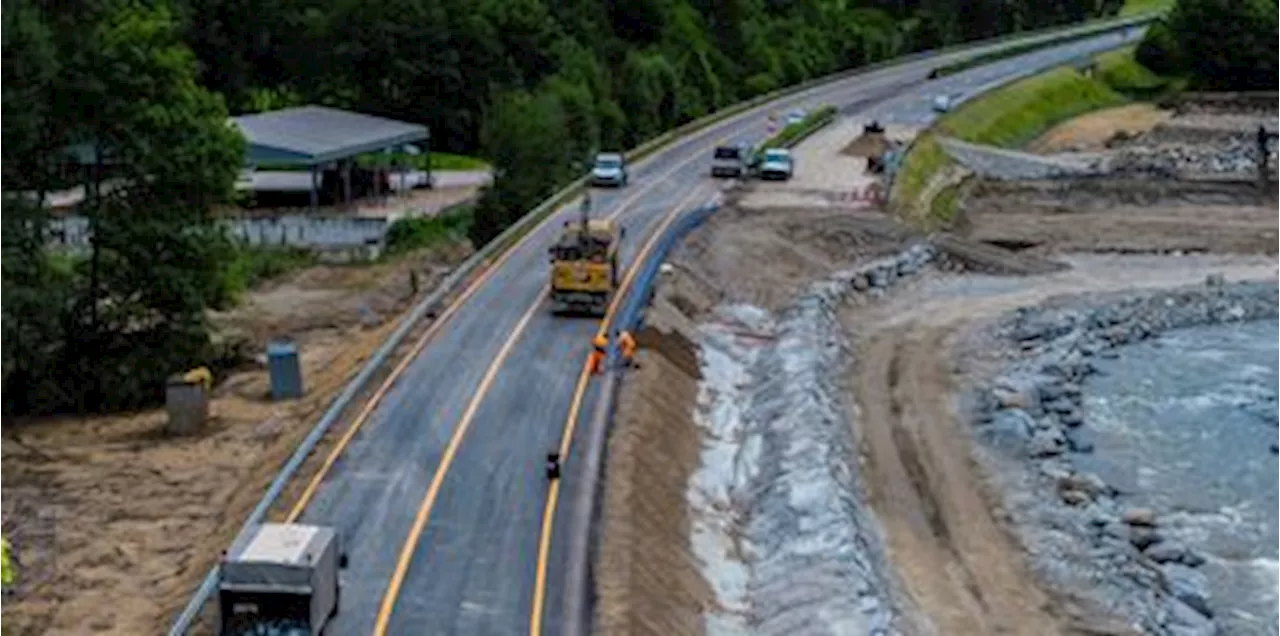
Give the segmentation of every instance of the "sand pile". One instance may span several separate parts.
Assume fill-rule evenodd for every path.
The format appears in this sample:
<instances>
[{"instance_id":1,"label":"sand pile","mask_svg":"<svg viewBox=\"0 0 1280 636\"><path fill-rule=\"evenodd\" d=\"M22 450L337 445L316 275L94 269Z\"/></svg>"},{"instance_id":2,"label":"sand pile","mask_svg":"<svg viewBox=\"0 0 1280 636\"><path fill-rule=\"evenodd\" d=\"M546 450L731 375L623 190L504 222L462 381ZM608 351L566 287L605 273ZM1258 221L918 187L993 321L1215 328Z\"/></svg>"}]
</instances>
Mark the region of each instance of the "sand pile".
<instances>
[{"instance_id":1,"label":"sand pile","mask_svg":"<svg viewBox=\"0 0 1280 636\"><path fill-rule=\"evenodd\" d=\"M689 476L697 465L700 444L699 433L691 418L698 390L697 352L691 343L679 333L646 328L637 335L639 369L630 372L621 395L608 451L608 471L603 518L605 532L598 561L596 629L598 633L666 636L703 633L702 613L712 596L690 552L690 522L685 497Z\"/></svg>"}]
</instances>

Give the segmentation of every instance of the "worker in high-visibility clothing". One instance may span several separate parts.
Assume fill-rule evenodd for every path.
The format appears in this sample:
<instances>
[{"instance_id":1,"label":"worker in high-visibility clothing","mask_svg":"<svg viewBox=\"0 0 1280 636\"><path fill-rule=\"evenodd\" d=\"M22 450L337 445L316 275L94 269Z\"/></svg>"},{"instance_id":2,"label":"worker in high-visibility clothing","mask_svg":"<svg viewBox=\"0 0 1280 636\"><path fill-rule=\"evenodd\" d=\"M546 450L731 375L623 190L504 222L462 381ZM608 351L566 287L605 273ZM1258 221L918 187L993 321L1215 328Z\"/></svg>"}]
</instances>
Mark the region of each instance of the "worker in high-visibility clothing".
<instances>
[{"instance_id":1,"label":"worker in high-visibility clothing","mask_svg":"<svg viewBox=\"0 0 1280 636\"><path fill-rule=\"evenodd\" d=\"M589 358L589 366L591 374L598 374L603 373L607 354L608 339L602 334L597 334L593 340L593 349Z\"/></svg>"},{"instance_id":2,"label":"worker in high-visibility clothing","mask_svg":"<svg viewBox=\"0 0 1280 636\"><path fill-rule=\"evenodd\" d=\"M634 365L634 358L637 347L636 341L629 332L624 330L618 336L619 345L624 365L629 367Z\"/></svg>"},{"instance_id":3,"label":"worker in high-visibility clothing","mask_svg":"<svg viewBox=\"0 0 1280 636\"><path fill-rule=\"evenodd\" d=\"M0 534L0 584L2 584L6 593L11 593L16 579L16 569L12 560L11 553L11 546L7 538Z\"/></svg>"}]
</instances>

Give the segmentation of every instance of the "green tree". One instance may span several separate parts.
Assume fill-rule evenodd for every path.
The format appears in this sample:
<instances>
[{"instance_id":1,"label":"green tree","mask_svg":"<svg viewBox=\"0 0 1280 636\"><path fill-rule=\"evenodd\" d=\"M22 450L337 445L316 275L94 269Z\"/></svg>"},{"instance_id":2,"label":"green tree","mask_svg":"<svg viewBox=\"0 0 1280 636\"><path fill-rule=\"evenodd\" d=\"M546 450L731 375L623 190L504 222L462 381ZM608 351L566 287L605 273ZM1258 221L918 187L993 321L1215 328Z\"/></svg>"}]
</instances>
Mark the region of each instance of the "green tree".
<instances>
[{"instance_id":1,"label":"green tree","mask_svg":"<svg viewBox=\"0 0 1280 636\"><path fill-rule=\"evenodd\" d=\"M40 410L45 400L56 404L64 399L50 372L56 365L60 349L61 323L71 283L51 263L44 243L48 216L40 202L54 185L53 169L58 147L57 127L52 120L53 88L59 69L54 34L35 6L22 2L5 1L3 9L3 63L6 81L0 87L3 93L0 139L2 178L6 199L0 221L0 242L2 246L2 327L4 387L18 389L4 391L6 411Z\"/></svg>"},{"instance_id":2,"label":"green tree","mask_svg":"<svg viewBox=\"0 0 1280 636\"><path fill-rule=\"evenodd\" d=\"M1175 35L1176 47L1170 54L1192 77L1194 87L1213 90L1274 90L1277 86L1279 50L1277 37L1278 23L1278 6L1272 0L1180 0L1167 18L1169 32ZM1156 52L1150 51L1143 58L1149 62Z\"/></svg>"},{"instance_id":3,"label":"green tree","mask_svg":"<svg viewBox=\"0 0 1280 636\"><path fill-rule=\"evenodd\" d=\"M499 96L486 118L482 136L486 153L493 161L494 181L479 201L469 235L475 245L485 244L521 216L536 202L550 195L556 186L583 168L582 162L586 158L572 156L569 134L563 107L555 94L549 91L515 91Z\"/></svg>"},{"instance_id":4,"label":"green tree","mask_svg":"<svg viewBox=\"0 0 1280 636\"><path fill-rule=\"evenodd\" d=\"M76 118L84 138L91 139L99 164L108 159L117 173L113 187L105 188L99 170L84 209L91 221L91 256L80 271L86 284L67 325L64 381L86 388L76 403L82 409L112 408L144 403L162 394L165 377L207 354L206 303L215 295L227 257L227 246L210 217L210 206L229 198L243 155L243 139L227 124L227 111L220 98L196 85L196 60L181 42L173 16L161 5L118 3L92 33L95 50L77 61L63 80L72 85L84 105Z\"/></svg>"}]
</instances>

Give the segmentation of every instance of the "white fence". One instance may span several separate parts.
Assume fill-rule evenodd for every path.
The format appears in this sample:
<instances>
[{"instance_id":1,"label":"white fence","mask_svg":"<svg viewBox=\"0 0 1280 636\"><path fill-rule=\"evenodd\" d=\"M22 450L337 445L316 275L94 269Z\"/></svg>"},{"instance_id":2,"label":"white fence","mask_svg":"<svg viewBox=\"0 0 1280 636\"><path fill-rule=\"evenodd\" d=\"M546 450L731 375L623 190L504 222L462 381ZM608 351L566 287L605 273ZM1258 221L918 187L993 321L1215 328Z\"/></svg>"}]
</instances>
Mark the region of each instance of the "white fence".
<instances>
[{"instance_id":1,"label":"white fence","mask_svg":"<svg viewBox=\"0 0 1280 636\"><path fill-rule=\"evenodd\" d=\"M341 250L382 245L389 223L388 218L370 217L351 217L315 216L298 214L273 217L230 219L223 222L231 234L254 246L281 246L304 247L322 250ZM89 247L89 225L86 217L68 216L52 219L48 231L50 244L74 249Z\"/></svg>"}]
</instances>

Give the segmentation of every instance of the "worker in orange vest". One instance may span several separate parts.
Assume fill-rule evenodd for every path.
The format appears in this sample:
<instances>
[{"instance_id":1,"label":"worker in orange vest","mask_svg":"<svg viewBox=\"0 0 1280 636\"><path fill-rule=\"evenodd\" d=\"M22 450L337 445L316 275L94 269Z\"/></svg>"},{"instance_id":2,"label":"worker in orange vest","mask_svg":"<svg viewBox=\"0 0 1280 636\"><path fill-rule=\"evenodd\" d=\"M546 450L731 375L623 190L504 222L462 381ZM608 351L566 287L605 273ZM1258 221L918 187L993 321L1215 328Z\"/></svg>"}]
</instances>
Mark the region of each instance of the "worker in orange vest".
<instances>
[{"instance_id":1,"label":"worker in orange vest","mask_svg":"<svg viewBox=\"0 0 1280 636\"><path fill-rule=\"evenodd\" d=\"M629 332L624 330L618 336L619 344L623 360L624 366L634 366L634 358L637 347L636 341Z\"/></svg>"},{"instance_id":2,"label":"worker in orange vest","mask_svg":"<svg viewBox=\"0 0 1280 636\"><path fill-rule=\"evenodd\" d=\"M593 340L593 349L589 358L589 366L592 374L599 374L603 372L607 354L606 351L608 344L607 338L602 334L598 334Z\"/></svg>"}]
</instances>

